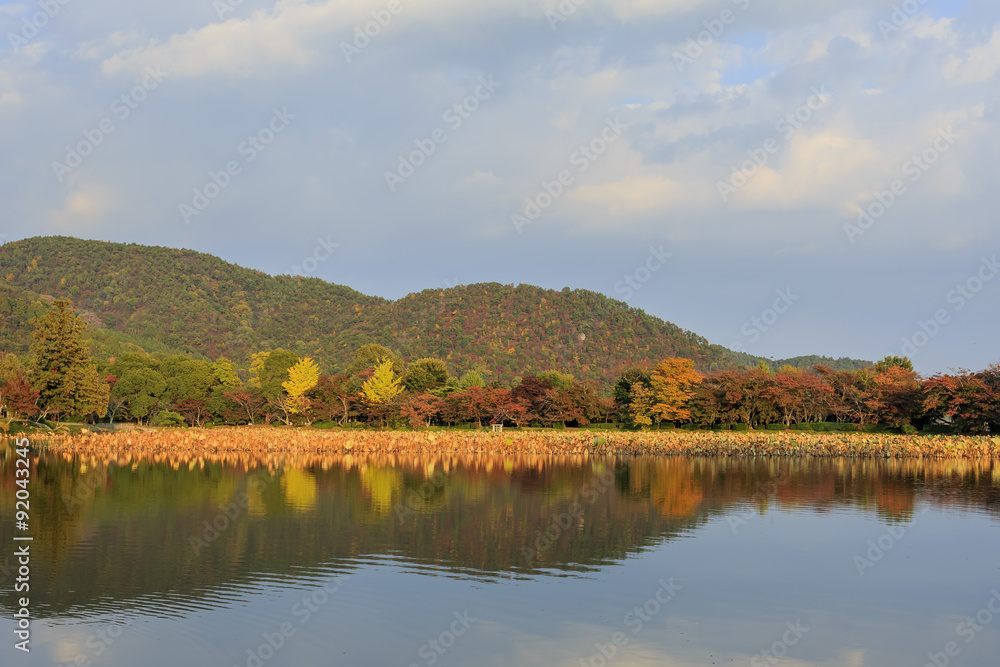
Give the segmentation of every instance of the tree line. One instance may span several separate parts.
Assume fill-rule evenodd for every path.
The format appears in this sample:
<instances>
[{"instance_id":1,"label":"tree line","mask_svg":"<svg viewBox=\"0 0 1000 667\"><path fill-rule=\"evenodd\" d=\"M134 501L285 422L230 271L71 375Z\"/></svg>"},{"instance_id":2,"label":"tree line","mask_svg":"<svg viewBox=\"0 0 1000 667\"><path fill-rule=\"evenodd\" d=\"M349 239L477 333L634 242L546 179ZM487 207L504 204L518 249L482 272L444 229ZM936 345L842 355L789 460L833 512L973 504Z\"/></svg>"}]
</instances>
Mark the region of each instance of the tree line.
<instances>
[{"instance_id":1,"label":"tree line","mask_svg":"<svg viewBox=\"0 0 1000 667\"><path fill-rule=\"evenodd\" d=\"M7 421L37 419L97 422L130 422L161 426L240 424L338 425L424 428L438 426L505 424L509 426L663 428L773 429L810 427L834 430L892 429L907 433L935 426L963 433L1000 433L1000 363L979 372L962 371L923 379L905 357L888 357L869 368L841 371L817 364L810 371L788 366L773 370L762 362L758 367L701 374L690 359L668 357L653 368L627 368L612 387L554 370L516 378L512 383L492 379L488 369L472 369L457 377L450 374L445 359L423 358L408 363L384 346L371 343L357 347L351 364L339 373L325 374L314 360L280 348L253 354L244 368L224 356L210 362L181 355L152 356L139 349L106 359L92 359L85 336L86 326L68 301L56 300L53 309L32 320L31 353L25 360L11 353L0 358L0 410Z\"/></svg>"}]
</instances>

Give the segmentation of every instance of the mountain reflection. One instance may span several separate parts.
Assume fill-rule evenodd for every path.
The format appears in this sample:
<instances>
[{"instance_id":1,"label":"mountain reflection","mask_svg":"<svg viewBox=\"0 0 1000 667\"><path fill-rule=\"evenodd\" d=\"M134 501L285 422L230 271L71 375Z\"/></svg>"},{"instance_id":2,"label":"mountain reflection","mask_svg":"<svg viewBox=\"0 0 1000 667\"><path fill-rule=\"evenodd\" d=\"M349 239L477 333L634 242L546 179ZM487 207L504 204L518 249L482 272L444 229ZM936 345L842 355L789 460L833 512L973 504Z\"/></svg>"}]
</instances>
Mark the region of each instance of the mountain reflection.
<instances>
[{"instance_id":1,"label":"mountain reflection","mask_svg":"<svg viewBox=\"0 0 1000 667\"><path fill-rule=\"evenodd\" d=\"M262 585L299 586L374 562L434 575L488 580L540 576L578 576L657 543L685 537L710 520L735 512L778 510L825 512L846 508L872 513L889 523L910 521L918 503L1000 515L1000 467L989 461L846 460L842 459L597 458L586 456L370 456L305 454L287 457L170 458L102 460L43 453L31 484L32 592L40 616L85 616L141 606L146 613L177 614L184 607L222 606ZM0 541L12 543L15 479L13 456L6 450L1 458ZM13 577L0 568L0 607L13 608Z\"/></svg>"}]
</instances>

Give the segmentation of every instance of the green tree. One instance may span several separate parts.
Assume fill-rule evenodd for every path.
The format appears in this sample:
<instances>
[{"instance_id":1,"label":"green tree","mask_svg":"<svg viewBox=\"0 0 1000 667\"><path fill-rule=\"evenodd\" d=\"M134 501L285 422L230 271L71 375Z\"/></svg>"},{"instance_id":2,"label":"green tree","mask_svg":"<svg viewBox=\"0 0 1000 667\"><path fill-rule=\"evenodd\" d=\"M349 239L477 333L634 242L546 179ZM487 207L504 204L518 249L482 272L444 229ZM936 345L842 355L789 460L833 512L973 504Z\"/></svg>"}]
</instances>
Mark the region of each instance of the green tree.
<instances>
[{"instance_id":1,"label":"green tree","mask_svg":"<svg viewBox=\"0 0 1000 667\"><path fill-rule=\"evenodd\" d=\"M536 377L540 380L546 380L550 382L552 386L558 389L567 390L571 388L575 383L574 375L566 374L554 370L538 373Z\"/></svg>"},{"instance_id":2,"label":"green tree","mask_svg":"<svg viewBox=\"0 0 1000 667\"><path fill-rule=\"evenodd\" d=\"M415 393L426 392L446 384L449 377L447 366L444 361L432 358L425 358L414 362L409 365L403 377L403 383L407 390Z\"/></svg>"},{"instance_id":3,"label":"green tree","mask_svg":"<svg viewBox=\"0 0 1000 667\"><path fill-rule=\"evenodd\" d=\"M240 387L242 384L238 374L238 370L235 363L223 356L218 358L213 365L213 371L217 380L220 384L228 389Z\"/></svg>"},{"instance_id":4,"label":"green tree","mask_svg":"<svg viewBox=\"0 0 1000 667\"><path fill-rule=\"evenodd\" d=\"M897 367L912 372L913 370L913 364L907 357L893 356L887 356L876 363L875 368L877 372L885 372L892 368Z\"/></svg>"},{"instance_id":5,"label":"green tree","mask_svg":"<svg viewBox=\"0 0 1000 667\"><path fill-rule=\"evenodd\" d=\"M111 392L112 395L122 401L130 417L141 421L145 419L159 407L167 389L167 382L159 372L148 368L132 368L126 372L115 384Z\"/></svg>"},{"instance_id":6,"label":"green tree","mask_svg":"<svg viewBox=\"0 0 1000 667\"><path fill-rule=\"evenodd\" d=\"M372 343L361 346L356 350L353 361L348 369L348 375L356 375L368 369L373 369L381 362L386 359L390 360L393 372L398 375L402 374L404 370L404 365L401 359L390 350L382 345Z\"/></svg>"},{"instance_id":7,"label":"green tree","mask_svg":"<svg viewBox=\"0 0 1000 667\"><path fill-rule=\"evenodd\" d=\"M287 408L285 391L282 385L288 378L288 370L299 362L298 356L292 352L279 348L272 351L257 353L252 356L250 387L259 389L269 408L271 417L280 419L286 424L290 423L290 413Z\"/></svg>"},{"instance_id":8,"label":"green tree","mask_svg":"<svg viewBox=\"0 0 1000 667\"><path fill-rule=\"evenodd\" d=\"M58 415L69 414L86 416L95 413L103 418L107 408L107 386L98 375L89 355L83 336L87 324L75 313L71 302L57 299L53 304L54 308L40 317L30 320L33 327L31 350L36 370L35 387L44 410Z\"/></svg>"}]
</instances>

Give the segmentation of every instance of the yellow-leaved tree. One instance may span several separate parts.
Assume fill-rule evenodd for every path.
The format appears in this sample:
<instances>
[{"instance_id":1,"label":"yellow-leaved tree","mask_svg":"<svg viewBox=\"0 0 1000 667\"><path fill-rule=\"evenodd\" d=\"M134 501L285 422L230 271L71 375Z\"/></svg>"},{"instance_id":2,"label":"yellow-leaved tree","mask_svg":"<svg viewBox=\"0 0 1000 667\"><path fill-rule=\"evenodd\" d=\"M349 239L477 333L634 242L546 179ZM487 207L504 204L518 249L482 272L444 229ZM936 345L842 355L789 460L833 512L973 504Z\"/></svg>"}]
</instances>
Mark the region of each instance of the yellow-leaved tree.
<instances>
[{"instance_id":1,"label":"yellow-leaved tree","mask_svg":"<svg viewBox=\"0 0 1000 667\"><path fill-rule=\"evenodd\" d=\"M282 387L286 393L285 405L288 412L292 414L301 414L306 412L308 400L305 396L306 392L313 388L317 385L319 377L319 368L312 358L307 357L288 368L288 379L282 383Z\"/></svg>"},{"instance_id":2,"label":"yellow-leaved tree","mask_svg":"<svg viewBox=\"0 0 1000 667\"><path fill-rule=\"evenodd\" d=\"M393 370L393 361L389 359L381 359L375 367L373 375L362 385L362 394L366 402L374 406L386 405L403 392L400 379Z\"/></svg>"},{"instance_id":3,"label":"yellow-leaved tree","mask_svg":"<svg viewBox=\"0 0 1000 667\"><path fill-rule=\"evenodd\" d=\"M670 421L688 421L691 417L689 405L697 387L705 378L695 370L692 360L680 358L670 358L662 361L651 374L651 381L654 397L654 404L651 411L659 420Z\"/></svg>"}]
</instances>

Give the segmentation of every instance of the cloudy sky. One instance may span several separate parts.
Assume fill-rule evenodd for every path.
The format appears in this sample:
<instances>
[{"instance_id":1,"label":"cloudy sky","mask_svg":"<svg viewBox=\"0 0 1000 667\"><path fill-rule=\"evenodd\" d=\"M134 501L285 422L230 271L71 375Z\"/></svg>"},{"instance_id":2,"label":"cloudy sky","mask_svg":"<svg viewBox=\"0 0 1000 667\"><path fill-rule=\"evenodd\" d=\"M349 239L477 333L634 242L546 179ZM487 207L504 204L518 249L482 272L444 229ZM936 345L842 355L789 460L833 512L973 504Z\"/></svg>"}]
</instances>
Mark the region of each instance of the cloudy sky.
<instances>
[{"instance_id":1,"label":"cloudy sky","mask_svg":"<svg viewBox=\"0 0 1000 667\"><path fill-rule=\"evenodd\" d=\"M812 0L222 0L180 0L158 4L105 0L30 0L0 3L0 240L52 234L195 249L274 274L298 272L391 298L428 288L490 281L591 289L622 300L724 345L769 357L817 354L874 358L906 351L925 374L960 367L978 369L999 359L1000 288L999 172L1000 10L994 0Z\"/></svg>"}]
</instances>

